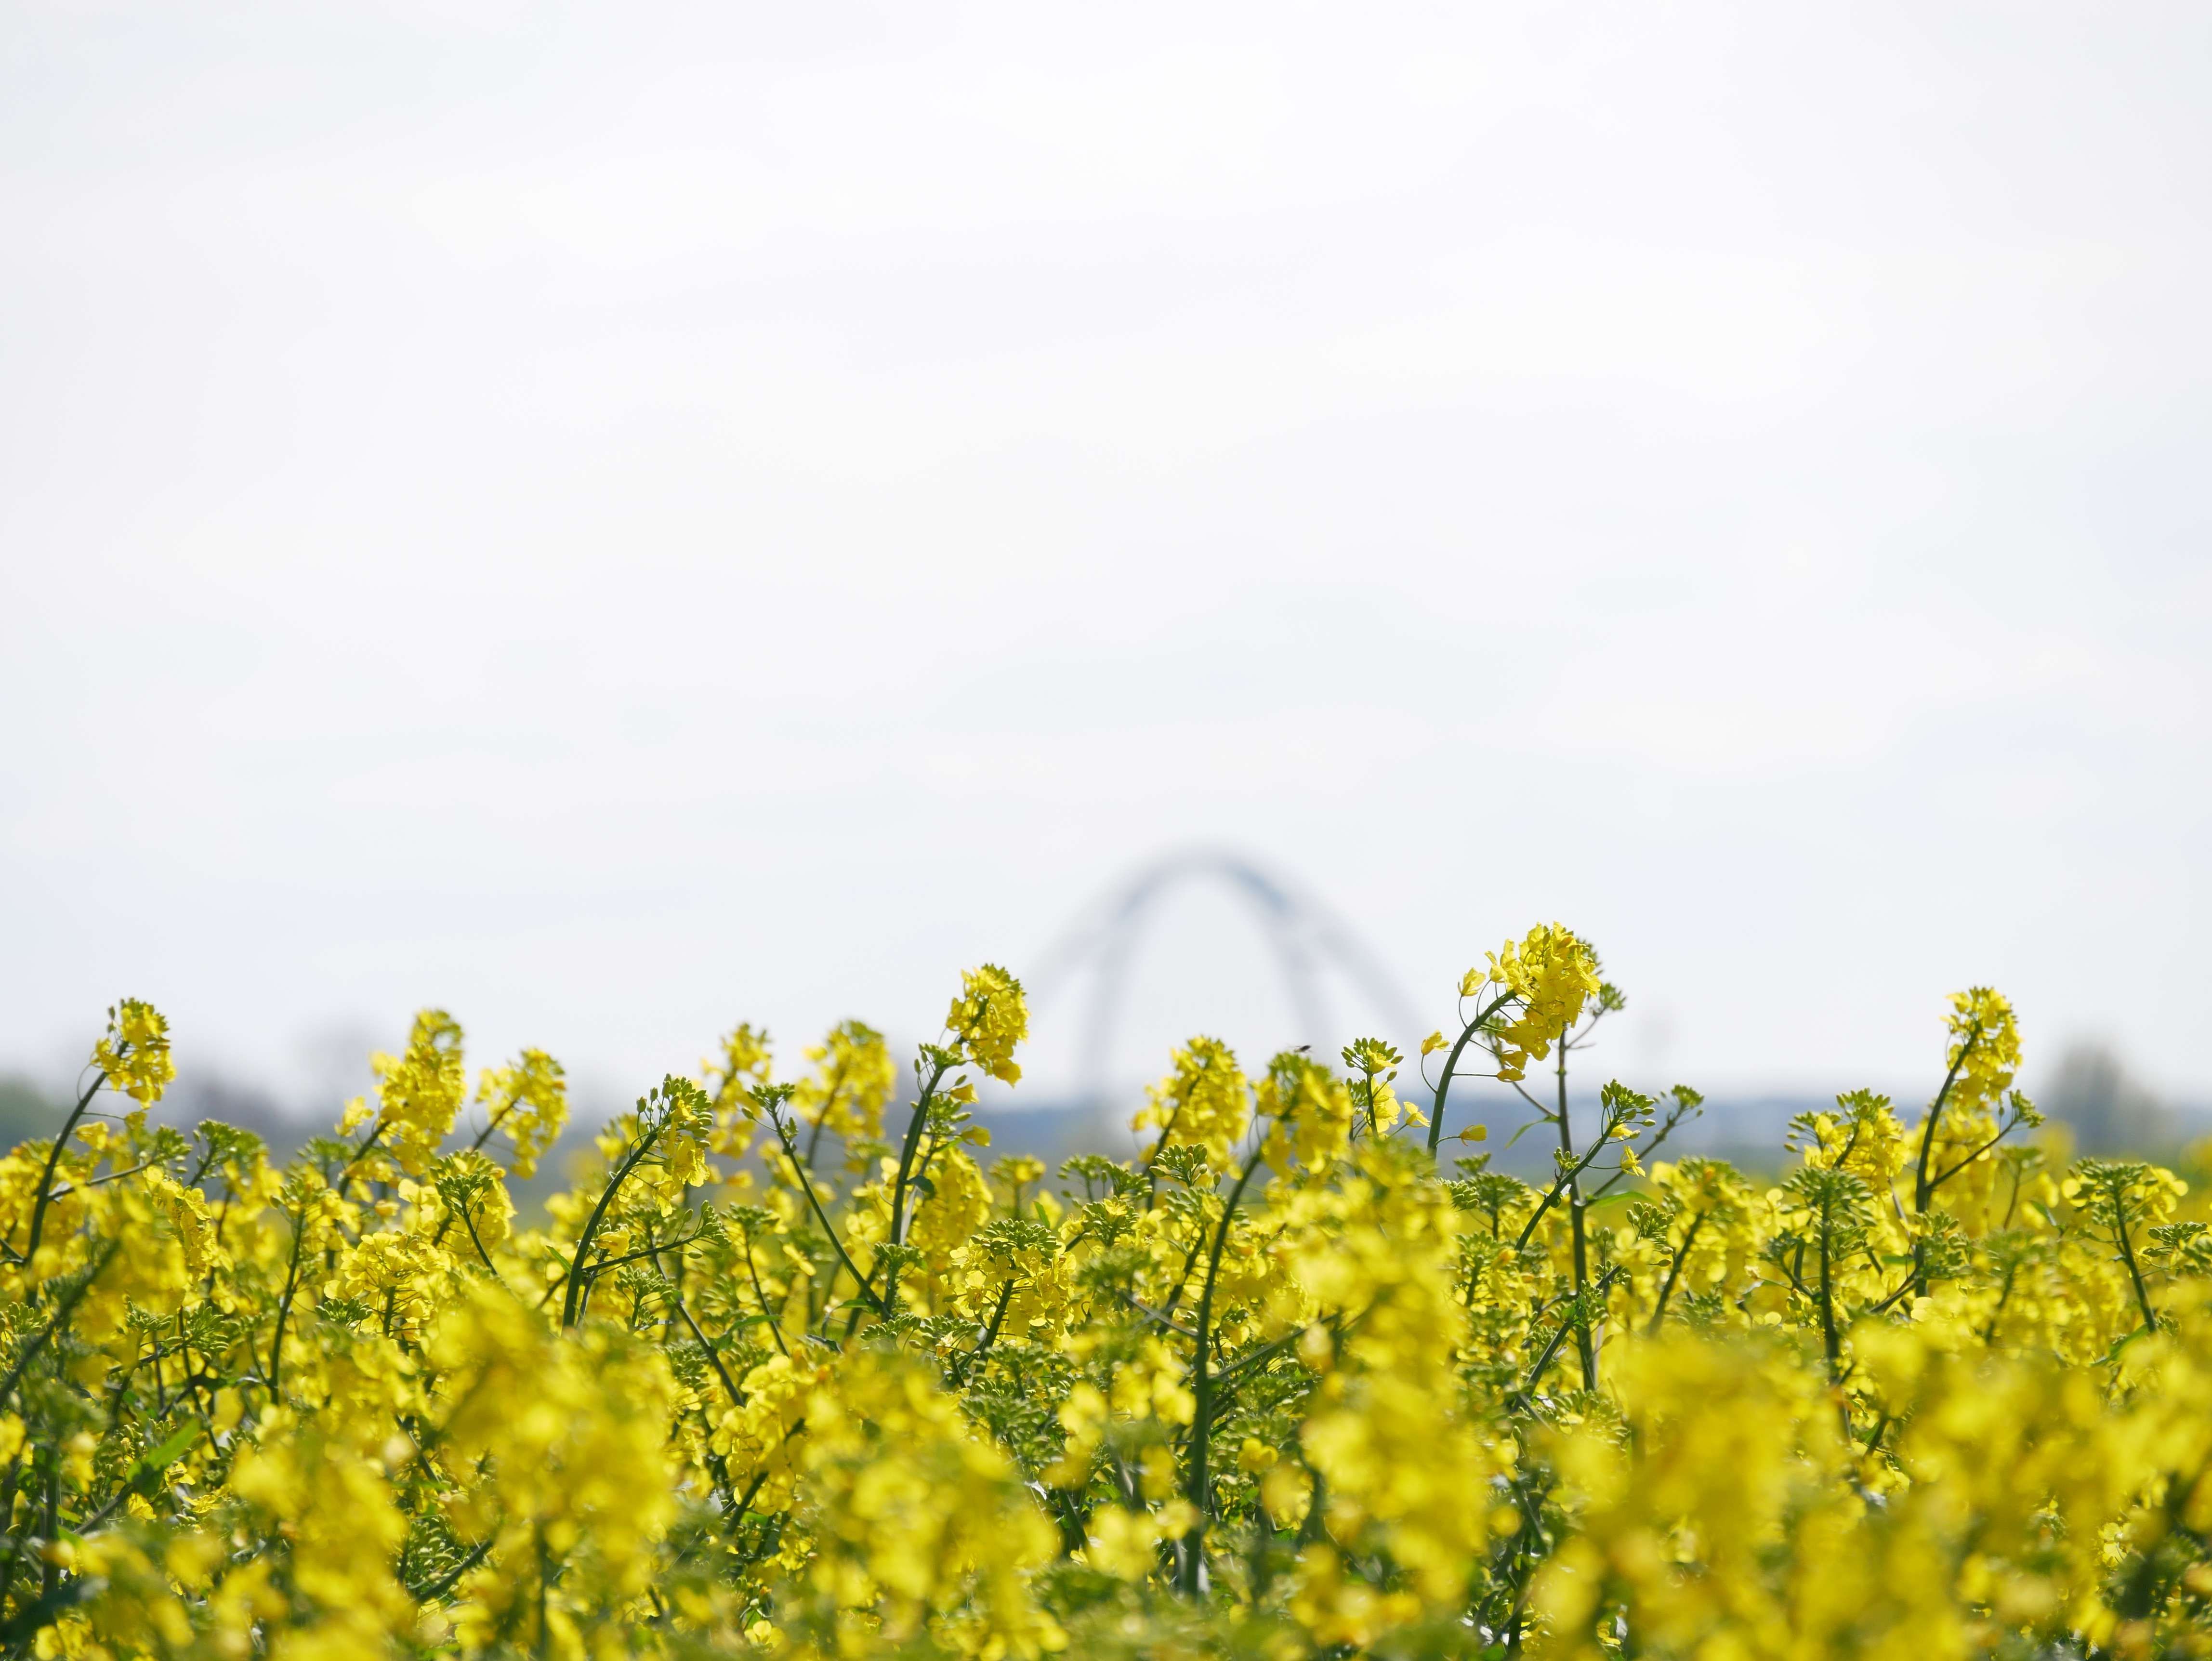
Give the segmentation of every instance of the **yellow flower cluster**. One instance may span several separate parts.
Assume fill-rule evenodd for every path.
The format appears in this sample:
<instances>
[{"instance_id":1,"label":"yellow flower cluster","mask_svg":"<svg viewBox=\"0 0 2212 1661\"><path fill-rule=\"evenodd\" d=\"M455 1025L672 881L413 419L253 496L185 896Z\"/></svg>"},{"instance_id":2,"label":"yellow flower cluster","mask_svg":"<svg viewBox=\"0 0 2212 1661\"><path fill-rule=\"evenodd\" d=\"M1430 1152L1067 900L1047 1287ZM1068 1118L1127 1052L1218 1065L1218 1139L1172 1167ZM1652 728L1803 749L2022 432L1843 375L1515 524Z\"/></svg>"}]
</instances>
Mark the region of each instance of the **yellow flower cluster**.
<instances>
[{"instance_id":1,"label":"yellow flower cluster","mask_svg":"<svg viewBox=\"0 0 2212 1661\"><path fill-rule=\"evenodd\" d=\"M0 1640L9 1657L126 1658L1091 1657L2062 1658L2212 1655L2212 1230L2181 1177L2138 1159L2067 1160L2014 1086L2021 1050L2010 1007L1984 988L1954 1000L1940 1080L1916 1117L1868 1091L1800 1118L1764 1173L1665 1151L1699 1097L1571 1086L1570 1064L1620 1001L1585 941L1536 928L1463 983L1457 1040L1422 1045L1434 1123L1393 1088L1401 1054L1376 1037L1346 1045L1343 1074L1298 1050L1248 1072L1218 1039L1192 1038L1136 1116L1142 1157L982 1160L974 1077L1015 1080L1027 1016L1019 983L995 967L969 972L891 1126L899 1075L880 1033L845 1022L781 1082L765 1034L738 1026L699 1080L669 1077L570 1157L570 1185L526 1217L507 1186L547 1155L568 1115L561 1068L538 1050L481 1075L471 1138L460 1027L429 1010L339 1128L279 1165L242 1129L148 1123L171 1067L167 1025L143 1003L118 1004L60 1135L0 1156ZM1489 1076L1497 1107L1542 1128L1552 1171L1537 1181L1434 1155L1453 1078ZM1455 1074L1470 1044L1496 1066ZM1525 1065L1557 1058L1540 1095Z\"/></svg>"},{"instance_id":2,"label":"yellow flower cluster","mask_svg":"<svg viewBox=\"0 0 2212 1661\"><path fill-rule=\"evenodd\" d=\"M567 1121L568 1104L565 1074L560 1064L542 1050L526 1048L512 1065L486 1069L479 1081L477 1101L485 1111L486 1123L476 1143L479 1147L495 1130L506 1135L513 1146L512 1174L524 1180L534 1176L537 1162L557 1139Z\"/></svg>"},{"instance_id":3,"label":"yellow flower cluster","mask_svg":"<svg viewBox=\"0 0 2212 1661\"><path fill-rule=\"evenodd\" d=\"M2014 1013L2008 1001L1990 988L1976 988L1952 995L1952 1013L1948 1024L1952 1040L1948 1061L1956 1074L1955 1092L1966 1110L1984 1109L1996 1103L2012 1083L2021 1061L2021 1042Z\"/></svg>"},{"instance_id":4,"label":"yellow flower cluster","mask_svg":"<svg viewBox=\"0 0 2212 1661\"><path fill-rule=\"evenodd\" d=\"M826 1132L850 1150L878 1141L883 1132L883 1116L897 1087L897 1067L881 1034L860 1021L848 1020L834 1028L821 1045L810 1047L805 1054L815 1070L797 1084L793 1094L793 1110L811 1127L808 1145L811 1150Z\"/></svg>"},{"instance_id":5,"label":"yellow flower cluster","mask_svg":"<svg viewBox=\"0 0 2212 1661\"><path fill-rule=\"evenodd\" d=\"M1202 1148L1217 1170L1227 1165L1232 1147L1244 1135L1250 1119L1250 1087L1230 1048L1218 1039L1200 1035L1174 1052L1170 1075L1151 1087L1147 1105L1134 1117L1133 1129L1157 1129L1160 1133L1150 1157L1152 1161L1170 1147Z\"/></svg>"},{"instance_id":6,"label":"yellow flower cluster","mask_svg":"<svg viewBox=\"0 0 2212 1661\"><path fill-rule=\"evenodd\" d=\"M445 1011L427 1008L417 1015L403 1055L378 1054L370 1059L378 1083L372 1140L380 1141L410 1177L420 1177L458 1117L467 1089L460 1027ZM372 1117L365 1103L356 1103L339 1125L341 1135Z\"/></svg>"},{"instance_id":7,"label":"yellow flower cluster","mask_svg":"<svg viewBox=\"0 0 2212 1661\"><path fill-rule=\"evenodd\" d=\"M175 1074L166 1019L150 1005L140 1000L125 999L110 1011L107 1033L95 1043L93 1062L108 1087L147 1106L157 1102Z\"/></svg>"},{"instance_id":8,"label":"yellow flower cluster","mask_svg":"<svg viewBox=\"0 0 2212 1661\"><path fill-rule=\"evenodd\" d=\"M1499 953L1486 953L1486 967L1468 970L1460 986L1462 998L1477 997L1488 987L1498 988L1497 1005L1508 1013L1492 1034L1499 1062L1498 1077L1510 1082L1523 1078L1528 1061L1548 1059L1552 1046L1580 1019L1586 1000L1601 993L1597 961L1590 947L1562 924L1534 926L1517 946L1509 939Z\"/></svg>"},{"instance_id":9,"label":"yellow flower cluster","mask_svg":"<svg viewBox=\"0 0 2212 1661\"><path fill-rule=\"evenodd\" d=\"M965 1058L990 1076L1009 1084L1018 1082L1022 1070L1013 1059L1014 1050L1027 1035L1027 1009L1024 990L1018 979L996 965L988 964L964 973L962 995L952 1001L945 1025Z\"/></svg>"}]
</instances>

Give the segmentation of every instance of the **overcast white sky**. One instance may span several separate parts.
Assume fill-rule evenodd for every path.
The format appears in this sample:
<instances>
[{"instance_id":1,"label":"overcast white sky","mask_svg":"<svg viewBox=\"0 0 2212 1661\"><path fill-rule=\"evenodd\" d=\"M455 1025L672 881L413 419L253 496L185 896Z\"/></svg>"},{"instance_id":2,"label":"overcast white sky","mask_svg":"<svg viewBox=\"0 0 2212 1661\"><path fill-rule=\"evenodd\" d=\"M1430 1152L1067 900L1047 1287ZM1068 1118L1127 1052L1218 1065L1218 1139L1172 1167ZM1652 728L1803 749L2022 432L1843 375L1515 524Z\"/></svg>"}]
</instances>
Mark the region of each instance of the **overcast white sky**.
<instances>
[{"instance_id":1,"label":"overcast white sky","mask_svg":"<svg viewBox=\"0 0 2212 1661\"><path fill-rule=\"evenodd\" d=\"M1350 916L1441 1023L1456 973L1504 934L1557 916L1595 937L1635 1003L1614 1066L1725 1088L1923 1080L1938 1055L1942 994L1972 981L2013 992L2037 1056L2102 1034L2168 1091L2208 1096L2212 607L2212 12L2200 4L1792 6L50 6L23 0L0 26L0 1067L66 1063L123 992L169 1009L185 1057L283 1084L337 1034L395 1040L415 1005L441 1001L469 1024L479 1058L532 1041L629 1094L748 1013L793 1040L848 1013L911 1035L932 1025L963 963L1033 963L1083 901L1147 854L1197 840L1249 848ZM1193 894L1147 952L1123 1064L1150 1071L1177 1029L1272 1043L1286 1019L1225 900ZM1069 1017L1048 1008L1043 1086Z\"/></svg>"}]
</instances>

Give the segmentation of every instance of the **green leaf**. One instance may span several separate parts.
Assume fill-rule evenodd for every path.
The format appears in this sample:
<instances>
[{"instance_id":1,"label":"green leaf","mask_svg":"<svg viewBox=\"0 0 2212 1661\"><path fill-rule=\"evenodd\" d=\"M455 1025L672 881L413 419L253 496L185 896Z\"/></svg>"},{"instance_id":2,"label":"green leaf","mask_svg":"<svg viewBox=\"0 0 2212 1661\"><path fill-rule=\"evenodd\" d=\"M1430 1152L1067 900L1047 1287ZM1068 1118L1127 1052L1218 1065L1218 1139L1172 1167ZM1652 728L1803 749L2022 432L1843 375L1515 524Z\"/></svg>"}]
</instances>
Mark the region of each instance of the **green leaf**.
<instances>
[{"instance_id":1,"label":"green leaf","mask_svg":"<svg viewBox=\"0 0 2212 1661\"><path fill-rule=\"evenodd\" d=\"M158 1446L146 1454L142 1461L143 1468L158 1474L173 1464L198 1441L202 1433L202 1427L195 1423L179 1430Z\"/></svg>"}]
</instances>

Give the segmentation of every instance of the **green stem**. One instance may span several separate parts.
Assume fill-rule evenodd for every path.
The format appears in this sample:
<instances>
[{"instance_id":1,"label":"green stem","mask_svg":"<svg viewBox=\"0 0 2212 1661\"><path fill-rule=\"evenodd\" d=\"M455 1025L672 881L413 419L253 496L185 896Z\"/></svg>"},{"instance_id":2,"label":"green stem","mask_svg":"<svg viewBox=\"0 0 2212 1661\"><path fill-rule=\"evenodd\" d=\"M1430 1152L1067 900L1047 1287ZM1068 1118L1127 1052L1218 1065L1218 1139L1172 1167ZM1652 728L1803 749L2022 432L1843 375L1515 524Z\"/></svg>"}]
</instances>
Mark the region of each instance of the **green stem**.
<instances>
[{"instance_id":1,"label":"green stem","mask_svg":"<svg viewBox=\"0 0 2212 1661\"><path fill-rule=\"evenodd\" d=\"M418 1591L411 1588L407 1591L410 1600L418 1605L436 1601L449 1594L468 1572L482 1561L493 1548L494 1537L489 1536L468 1554L456 1567L437 1580Z\"/></svg>"},{"instance_id":2,"label":"green stem","mask_svg":"<svg viewBox=\"0 0 2212 1661\"><path fill-rule=\"evenodd\" d=\"M120 1250L120 1240L111 1241L99 1260L87 1271L83 1279L60 1300L55 1312L44 1328L25 1346L5 1378L0 1380L0 1402L5 1402L13 1393L33 1361L64 1325L99 1276Z\"/></svg>"},{"instance_id":3,"label":"green stem","mask_svg":"<svg viewBox=\"0 0 2212 1661\"><path fill-rule=\"evenodd\" d=\"M1709 1213L1700 1212L1694 1215L1681 1247L1674 1258L1661 1291L1648 1332L1648 1335L1656 1335L1662 1329L1666 1309L1698 1234Z\"/></svg>"},{"instance_id":4,"label":"green stem","mask_svg":"<svg viewBox=\"0 0 2212 1661\"><path fill-rule=\"evenodd\" d=\"M105 1074L97 1076L78 1099L56 1138L46 1159L29 1227L24 1260L27 1266L32 1262L40 1242L44 1223L52 1196L52 1184L61 1158L72 1133L105 1080Z\"/></svg>"},{"instance_id":5,"label":"green stem","mask_svg":"<svg viewBox=\"0 0 2212 1661\"><path fill-rule=\"evenodd\" d=\"M467 1232L481 1260L495 1281L505 1289L506 1283L488 1252L465 1202L459 1208L460 1215Z\"/></svg>"},{"instance_id":6,"label":"green stem","mask_svg":"<svg viewBox=\"0 0 2212 1661\"><path fill-rule=\"evenodd\" d=\"M294 1238L285 1287L280 1299L272 1339L269 1384L272 1406L281 1404L281 1379L282 1357L290 1310L296 1293L301 1258L304 1242L305 1225L310 1207L304 1200L300 1212L294 1220Z\"/></svg>"},{"instance_id":7,"label":"green stem","mask_svg":"<svg viewBox=\"0 0 2212 1661\"><path fill-rule=\"evenodd\" d=\"M958 1364L955 1371L954 1380L956 1386L964 1387L968 1375L975 1363L987 1353L998 1336L1015 1284L1015 1279L1011 1275L1003 1285L988 1324L976 1344Z\"/></svg>"},{"instance_id":8,"label":"green stem","mask_svg":"<svg viewBox=\"0 0 2212 1661\"><path fill-rule=\"evenodd\" d=\"M1432 1099L1427 1147L1432 1159L1437 1153L1443 1126L1445 1102L1458 1060L1468 1043L1478 1034L1484 1024L1514 995L1508 992L1500 994L1465 1027L1450 1050Z\"/></svg>"},{"instance_id":9,"label":"green stem","mask_svg":"<svg viewBox=\"0 0 2212 1661\"><path fill-rule=\"evenodd\" d=\"M2157 1323L2147 1287L2132 1248L2131 1234L2125 1214L2124 1202L2115 1184L2112 1192L2115 1235L2142 1316L2146 1330L2154 1334L2157 1331Z\"/></svg>"},{"instance_id":10,"label":"green stem","mask_svg":"<svg viewBox=\"0 0 2212 1661\"><path fill-rule=\"evenodd\" d=\"M780 1329L781 1317L778 1311L770 1308L753 1256L753 1248L750 1236L743 1236L744 1256L749 1275L770 1335L778 1351L787 1358L789 1351Z\"/></svg>"},{"instance_id":11,"label":"green stem","mask_svg":"<svg viewBox=\"0 0 2212 1661\"><path fill-rule=\"evenodd\" d=\"M1188 1494L1197 1518L1183 1539L1179 1578L1182 1591L1194 1596L1199 1591L1209 1496L1208 1463L1213 1384L1210 1370L1210 1323L1219 1267L1228 1234L1243 1190L1262 1159L1257 1148L1248 1158L1224 1206L1213 1243L1197 1316L1194 1384L1194 1412L1192 1427Z\"/></svg>"},{"instance_id":12,"label":"green stem","mask_svg":"<svg viewBox=\"0 0 2212 1661\"><path fill-rule=\"evenodd\" d=\"M1840 1366L1840 1342L1834 1315L1832 1265L1833 1198L1824 1197L1819 1230L1820 1275L1818 1299L1825 1352L1832 1382L1837 1381Z\"/></svg>"},{"instance_id":13,"label":"green stem","mask_svg":"<svg viewBox=\"0 0 2212 1661\"><path fill-rule=\"evenodd\" d=\"M894 1186L889 1238L892 1244L903 1244L906 1224L904 1203L914 1159L935 1092L950 1063L941 1059L934 1062L930 1078L920 1094L911 1115L903 1141Z\"/></svg>"},{"instance_id":14,"label":"green stem","mask_svg":"<svg viewBox=\"0 0 2212 1661\"><path fill-rule=\"evenodd\" d=\"M607 1209L624 1181L643 1159L665 1125L665 1117L648 1129L611 1177L579 1238L571 1262L564 1294L562 1325L564 1329L574 1325L580 1314L584 1261Z\"/></svg>"},{"instance_id":15,"label":"green stem","mask_svg":"<svg viewBox=\"0 0 2212 1661\"><path fill-rule=\"evenodd\" d=\"M1978 1021L1970 1025L1966 1039L1951 1064L1937 1095L1929 1110L1917 1166L1915 1189L1915 1212L1924 1213L1936 1185L1929 1181L1929 1165L1934 1139L1943 1108L1959 1074L1978 1043L1982 1031Z\"/></svg>"},{"instance_id":16,"label":"green stem","mask_svg":"<svg viewBox=\"0 0 2212 1661\"><path fill-rule=\"evenodd\" d=\"M1589 1160L1577 1162L1571 1133L1567 1084L1567 1033L1564 1030L1559 1040L1557 1066L1557 1114L1561 1147L1568 1165L1566 1183L1571 1223L1572 1263L1577 1305L1577 1344L1584 1390L1596 1389L1596 1360L1586 1308L1579 1301L1588 1285L1585 1204L1578 1184L1581 1170Z\"/></svg>"},{"instance_id":17,"label":"green stem","mask_svg":"<svg viewBox=\"0 0 2212 1661\"><path fill-rule=\"evenodd\" d=\"M747 1397L732 1379L720 1355L697 1323L681 1298L672 1299L677 1311L707 1356L734 1406L743 1408Z\"/></svg>"},{"instance_id":18,"label":"green stem","mask_svg":"<svg viewBox=\"0 0 2212 1661\"><path fill-rule=\"evenodd\" d=\"M845 1270L854 1277L859 1293L880 1317L888 1313L884 1302L873 1290L867 1277L863 1276L853 1262L812 1185L793 1147L793 1139L781 1118L772 1112L771 1122L787 1160L799 1181L799 1184Z\"/></svg>"}]
</instances>

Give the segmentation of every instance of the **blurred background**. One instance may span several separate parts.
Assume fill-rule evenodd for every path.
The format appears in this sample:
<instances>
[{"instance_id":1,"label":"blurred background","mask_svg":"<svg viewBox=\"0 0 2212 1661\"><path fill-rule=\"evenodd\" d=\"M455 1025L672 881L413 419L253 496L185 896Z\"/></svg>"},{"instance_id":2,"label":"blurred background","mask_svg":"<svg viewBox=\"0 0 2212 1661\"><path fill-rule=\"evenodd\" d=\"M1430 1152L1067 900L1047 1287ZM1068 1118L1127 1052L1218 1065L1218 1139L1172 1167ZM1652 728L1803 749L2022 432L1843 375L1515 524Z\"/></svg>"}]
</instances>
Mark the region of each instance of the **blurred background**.
<instances>
[{"instance_id":1,"label":"blurred background","mask_svg":"<svg viewBox=\"0 0 2212 1661\"><path fill-rule=\"evenodd\" d=\"M1459 972L1539 919L1592 936L1631 1001L1593 1068L1650 1087L1687 1080L1753 1129L1825 1092L1867 1084L1921 1102L1940 1076L1945 993L1994 983L2021 1009L2032 1087L2104 1141L2171 1141L2212 1101L2206 955L2212 617L2212 13L2197 5L1217 7L15 4L0 19L0 1114L33 1123L126 993L172 1017L184 1113L325 1116L425 1002L459 1015L479 1062L533 1043L566 1061L588 1111L692 1066L738 1018L768 1025L788 1055L848 1014L909 1042L932 1033L963 965L989 958L1030 977L1038 1004L1027 1103L1123 1098L1193 1030L1266 1051L1444 1025Z\"/></svg>"}]
</instances>

